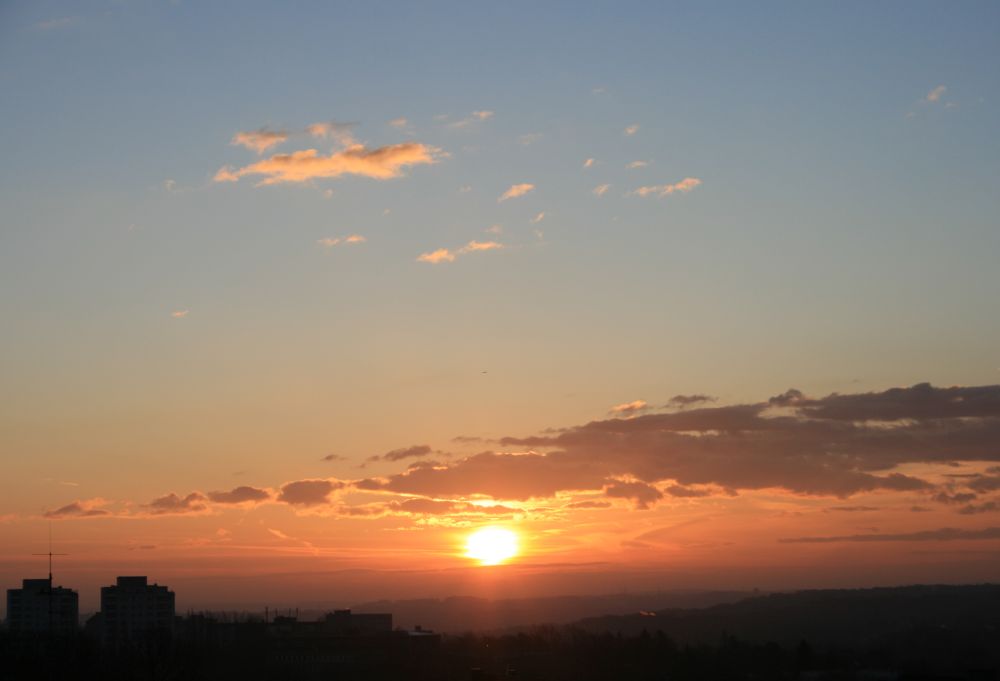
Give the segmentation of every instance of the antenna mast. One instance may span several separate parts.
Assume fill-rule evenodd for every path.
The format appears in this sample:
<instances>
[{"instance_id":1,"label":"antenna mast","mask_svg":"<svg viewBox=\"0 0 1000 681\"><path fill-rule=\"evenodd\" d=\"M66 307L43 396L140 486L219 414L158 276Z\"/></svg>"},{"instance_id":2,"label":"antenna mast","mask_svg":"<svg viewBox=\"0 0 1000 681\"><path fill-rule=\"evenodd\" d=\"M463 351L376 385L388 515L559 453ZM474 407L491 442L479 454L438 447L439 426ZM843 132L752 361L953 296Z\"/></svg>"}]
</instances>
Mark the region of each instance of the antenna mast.
<instances>
[{"instance_id":1,"label":"antenna mast","mask_svg":"<svg viewBox=\"0 0 1000 681\"><path fill-rule=\"evenodd\" d=\"M42 556L48 556L48 585L47 589L48 605L48 627L50 636L54 634L53 627L53 577L52 560L53 556L65 556L70 554L52 552L52 528L50 519L48 526L48 531L49 549L47 553L37 553L31 555Z\"/></svg>"}]
</instances>

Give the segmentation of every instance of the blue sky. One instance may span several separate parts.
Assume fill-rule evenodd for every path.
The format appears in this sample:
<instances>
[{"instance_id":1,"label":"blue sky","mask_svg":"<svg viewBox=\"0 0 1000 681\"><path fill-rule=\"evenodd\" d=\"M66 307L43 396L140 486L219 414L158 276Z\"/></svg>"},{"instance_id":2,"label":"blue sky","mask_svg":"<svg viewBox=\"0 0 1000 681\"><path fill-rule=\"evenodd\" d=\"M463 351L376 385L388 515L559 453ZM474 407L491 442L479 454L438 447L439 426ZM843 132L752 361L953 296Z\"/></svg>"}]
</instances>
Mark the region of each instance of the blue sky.
<instances>
[{"instance_id":1,"label":"blue sky","mask_svg":"<svg viewBox=\"0 0 1000 681\"><path fill-rule=\"evenodd\" d=\"M290 3L180 2L8 2L0 10L0 313L0 410L5 449L29 454L12 465L25 480L56 479L65 468L96 497L148 496L204 484L246 469L271 482L312 475L317 457L335 451L350 461L418 442L444 446L456 435L519 435L601 418L612 405L639 399L661 404L674 394L706 393L727 402L756 401L794 387L815 395L867 391L928 381L945 386L995 384L1000 373L998 181L1000 174L1000 8L994 3ZM255 177L217 183L215 173L307 147L334 154L338 143L305 134L307 125L331 121L348 124L352 140L369 150L407 143L434 150L436 162L408 165L390 180L354 175L260 187ZM59 505L65 490L8 484L13 513ZM235 134L264 128L291 136L262 154L230 143ZM676 185L687 177L701 183L659 198L633 194L640 187ZM525 182L535 188L521 197L498 201L506 189ZM437 249L449 249L454 262L418 262ZM457 254L469 242L502 244L502 248ZM364 243L321 245L357 234Z\"/></svg>"}]
</instances>

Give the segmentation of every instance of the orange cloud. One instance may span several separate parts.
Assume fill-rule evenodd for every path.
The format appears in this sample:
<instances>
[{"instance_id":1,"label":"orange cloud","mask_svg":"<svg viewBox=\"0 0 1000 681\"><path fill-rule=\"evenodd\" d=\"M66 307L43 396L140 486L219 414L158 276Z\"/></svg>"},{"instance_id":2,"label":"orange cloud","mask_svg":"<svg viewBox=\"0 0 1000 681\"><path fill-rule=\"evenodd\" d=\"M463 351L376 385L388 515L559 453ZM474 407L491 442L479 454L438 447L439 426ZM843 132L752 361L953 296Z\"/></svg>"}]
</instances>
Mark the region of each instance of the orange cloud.
<instances>
[{"instance_id":1,"label":"orange cloud","mask_svg":"<svg viewBox=\"0 0 1000 681\"><path fill-rule=\"evenodd\" d=\"M596 187L591 191L594 195L599 197L602 196L610 189L611 185L609 184L603 184Z\"/></svg>"},{"instance_id":2,"label":"orange cloud","mask_svg":"<svg viewBox=\"0 0 1000 681\"><path fill-rule=\"evenodd\" d=\"M347 245L363 243L367 241L365 236L357 234L353 234L343 238L339 237L328 237L317 240L317 243L322 246L329 248L342 244Z\"/></svg>"},{"instance_id":3,"label":"orange cloud","mask_svg":"<svg viewBox=\"0 0 1000 681\"><path fill-rule=\"evenodd\" d=\"M696 178L688 177L674 184L646 186L640 187L630 192L630 195L642 197L655 196L661 198L677 192L687 193L702 184L702 180Z\"/></svg>"},{"instance_id":4,"label":"orange cloud","mask_svg":"<svg viewBox=\"0 0 1000 681\"><path fill-rule=\"evenodd\" d=\"M330 138L335 140L345 147L356 144L351 131L356 123L339 123L334 121L314 123L306 127L306 132L314 137L325 139Z\"/></svg>"},{"instance_id":5,"label":"orange cloud","mask_svg":"<svg viewBox=\"0 0 1000 681\"><path fill-rule=\"evenodd\" d=\"M632 124L624 129L623 133L627 136L632 136L638 132L639 128L639 124Z\"/></svg>"},{"instance_id":6,"label":"orange cloud","mask_svg":"<svg viewBox=\"0 0 1000 681\"><path fill-rule=\"evenodd\" d=\"M482 242L473 240L469 242L464 246L454 251L444 248L438 249L434 251L419 255L416 261L434 264L445 262L452 262L460 255L476 252L495 250L504 248L504 244L494 241L488 241Z\"/></svg>"},{"instance_id":7,"label":"orange cloud","mask_svg":"<svg viewBox=\"0 0 1000 681\"><path fill-rule=\"evenodd\" d=\"M522 196L534 190L535 189L535 185L528 183L514 184L498 198L498 202L502 202L514 198Z\"/></svg>"},{"instance_id":8,"label":"orange cloud","mask_svg":"<svg viewBox=\"0 0 1000 681\"><path fill-rule=\"evenodd\" d=\"M274 131L263 128L253 131L241 131L236 133L229 143L234 146L243 146L260 154L272 147L280 144L286 141L290 135L285 131Z\"/></svg>"},{"instance_id":9,"label":"orange cloud","mask_svg":"<svg viewBox=\"0 0 1000 681\"><path fill-rule=\"evenodd\" d=\"M43 514L45 518L52 519L83 518L105 517L113 515L112 512L104 508L109 502L101 498L95 498L93 499L76 501L56 509L48 511Z\"/></svg>"},{"instance_id":10,"label":"orange cloud","mask_svg":"<svg viewBox=\"0 0 1000 681\"><path fill-rule=\"evenodd\" d=\"M327 156L321 155L314 149L301 150L287 154L279 154L239 169L225 167L216 172L215 182L236 181L245 176L256 175L264 176L259 185L308 182L313 180L335 178L345 175L355 175L383 180L400 176L402 169L408 166L436 163L441 155L441 150L422 144L410 142L369 149L357 143Z\"/></svg>"},{"instance_id":11,"label":"orange cloud","mask_svg":"<svg viewBox=\"0 0 1000 681\"><path fill-rule=\"evenodd\" d=\"M593 158L587 158L583 164L583 168L589 168L593 166L595 164L596 160Z\"/></svg>"},{"instance_id":12,"label":"orange cloud","mask_svg":"<svg viewBox=\"0 0 1000 681\"><path fill-rule=\"evenodd\" d=\"M647 401L639 399L634 401L620 404L613 406L610 410L611 414L626 415L626 416L635 414L646 410L648 407Z\"/></svg>"},{"instance_id":13,"label":"orange cloud","mask_svg":"<svg viewBox=\"0 0 1000 681\"><path fill-rule=\"evenodd\" d=\"M417 259L418 262L424 262L434 264L445 262L452 262L456 259L456 255L448 249L444 248L441 248L434 251L421 254Z\"/></svg>"}]
</instances>

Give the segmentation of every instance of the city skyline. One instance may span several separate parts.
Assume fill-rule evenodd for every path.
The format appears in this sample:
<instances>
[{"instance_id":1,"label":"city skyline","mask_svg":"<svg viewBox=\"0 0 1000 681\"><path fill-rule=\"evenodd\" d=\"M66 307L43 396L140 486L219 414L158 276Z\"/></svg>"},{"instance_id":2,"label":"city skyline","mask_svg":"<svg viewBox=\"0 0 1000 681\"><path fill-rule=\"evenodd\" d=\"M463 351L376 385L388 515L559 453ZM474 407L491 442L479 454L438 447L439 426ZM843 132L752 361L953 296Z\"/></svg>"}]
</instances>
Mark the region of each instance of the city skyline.
<instances>
[{"instance_id":1,"label":"city skyline","mask_svg":"<svg viewBox=\"0 0 1000 681\"><path fill-rule=\"evenodd\" d=\"M179 611L190 609L473 595L495 598L689 589L780 589L994 581L1000 564L1000 267L999 194L1000 9L995 4L687 5L662 3L361 5L243 3L238 8L180 2L45 3L10 2L0 9L0 205L0 310L6 332L0 336L0 587L45 574L38 553L57 550L56 581L80 591L82 613L109 574L147 574L177 589Z\"/></svg>"}]
</instances>

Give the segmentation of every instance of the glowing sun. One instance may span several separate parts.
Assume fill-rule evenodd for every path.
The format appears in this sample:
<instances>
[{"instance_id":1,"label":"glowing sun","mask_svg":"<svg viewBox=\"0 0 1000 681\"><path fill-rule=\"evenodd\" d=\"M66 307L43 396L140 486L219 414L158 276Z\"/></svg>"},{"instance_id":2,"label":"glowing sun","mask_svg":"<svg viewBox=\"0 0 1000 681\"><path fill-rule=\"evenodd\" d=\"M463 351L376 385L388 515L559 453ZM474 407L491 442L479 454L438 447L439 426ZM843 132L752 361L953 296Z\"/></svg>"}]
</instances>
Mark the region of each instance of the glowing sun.
<instances>
[{"instance_id":1,"label":"glowing sun","mask_svg":"<svg viewBox=\"0 0 1000 681\"><path fill-rule=\"evenodd\" d=\"M476 531L468 537L466 545L466 556L479 561L481 565L498 565L517 555L519 548L517 534L510 530L494 527L488 527Z\"/></svg>"}]
</instances>

